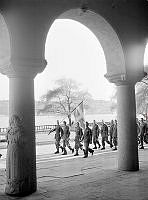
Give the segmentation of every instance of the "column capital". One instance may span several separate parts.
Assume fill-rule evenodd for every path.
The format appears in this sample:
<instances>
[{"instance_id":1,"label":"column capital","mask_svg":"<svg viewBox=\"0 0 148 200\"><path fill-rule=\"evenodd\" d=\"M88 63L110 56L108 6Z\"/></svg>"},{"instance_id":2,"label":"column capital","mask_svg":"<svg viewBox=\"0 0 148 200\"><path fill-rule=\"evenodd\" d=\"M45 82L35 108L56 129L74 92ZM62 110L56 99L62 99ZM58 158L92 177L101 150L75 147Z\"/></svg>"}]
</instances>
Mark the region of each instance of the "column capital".
<instances>
[{"instance_id":1,"label":"column capital","mask_svg":"<svg viewBox=\"0 0 148 200\"><path fill-rule=\"evenodd\" d=\"M143 74L141 74L136 76L132 75L134 76L129 75L126 73L114 74L110 74L108 73L104 75L105 77L105 79L106 77L108 81L115 84L116 86L125 85L134 85L138 82L142 80L142 79L145 75L144 71Z\"/></svg>"},{"instance_id":2,"label":"column capital","mask_svg":"<svg viewBox=\"0 0 148 200\"><path fill-rule=\"evenodd\" d=\"M34 78L37 74L37 73L41 73L43 71L47 64L47 61L45 59L41 59L25 58L17 59L12 58L11 60L4 65L0 67L0 72L5 75L6 75L10 78L15 77L30 77Z\"/></svg>"},{"instance_id":3,"label":"column capital","mask_svg":"<svg viewBox=\"0 0 148 200\"><path fill-rule=\"evenodd\" d=\"M104 75L105 77L108 81L117 85L125 85L129 84L129 81L127 79L127 74L126 73L116 74L108 74L108 73Z\"/></svg>"}]
</instances>

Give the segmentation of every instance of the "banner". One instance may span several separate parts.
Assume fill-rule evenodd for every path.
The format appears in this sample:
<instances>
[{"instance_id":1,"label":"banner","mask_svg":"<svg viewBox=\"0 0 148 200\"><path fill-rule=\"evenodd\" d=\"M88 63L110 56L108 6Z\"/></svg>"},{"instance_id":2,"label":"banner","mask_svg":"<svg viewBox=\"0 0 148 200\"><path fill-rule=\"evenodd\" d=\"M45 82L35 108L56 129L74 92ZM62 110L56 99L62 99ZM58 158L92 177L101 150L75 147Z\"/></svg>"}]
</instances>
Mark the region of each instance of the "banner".
<instances>
[{"instance_id":1,"label":"banner","mask_svg":"<svg viewBox=\"0 0 148 200\"><path fill-rule=\"evenodd\" d=\"M74 113L75 121L80 123L80 125L84 130L85 126L84 113L83 100L77 107L74 111Z\"/></svg>"}]
</instances>

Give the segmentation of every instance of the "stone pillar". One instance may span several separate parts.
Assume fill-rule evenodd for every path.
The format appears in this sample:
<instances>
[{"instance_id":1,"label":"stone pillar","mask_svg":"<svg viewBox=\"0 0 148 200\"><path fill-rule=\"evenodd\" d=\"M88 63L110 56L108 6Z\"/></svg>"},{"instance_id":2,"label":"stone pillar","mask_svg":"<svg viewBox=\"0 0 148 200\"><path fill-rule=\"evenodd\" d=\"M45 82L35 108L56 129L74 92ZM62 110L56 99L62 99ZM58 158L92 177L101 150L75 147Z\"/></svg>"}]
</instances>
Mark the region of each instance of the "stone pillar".
<instances>
[{"instance_id":1,"label":"stone pillar","mask_svg":"<svg viewBox=\"0 0 148 200\"><path fill-rule=\"evenodd\" d=\"M7 133L7 139L8 143L6 165L6 185L5 192L10 195L20 196L24 196L32 193L36 191L37 187L36 172L36 157L35 134L35 122L34 99L34 78L40 66L43 68L43 62L35 62L30 63L30 68L29 65L29 58L26 63L27 67L22 68L20 61L20 69L12 60L12 66L9 67L5 72L9 78L9 127ZM23 60L23 66L25 65L25 62ZM44 62L44 67L46 66L46 62Z\"/></svg>"},{"instance_id":2,"label":"stone pillar","mask_svg":"<svg viewBox=\"0 0 148 200\"><path fill-rule=\"evenodd\" d=\"M119 170L134 171L139 170L138 151L137 135L136 126L136 115L135 94L135 85L131 83L124 83L126 84L121 84L117 86L117 110L118 130L118 166Z\"/></svg>"}]
</instances>

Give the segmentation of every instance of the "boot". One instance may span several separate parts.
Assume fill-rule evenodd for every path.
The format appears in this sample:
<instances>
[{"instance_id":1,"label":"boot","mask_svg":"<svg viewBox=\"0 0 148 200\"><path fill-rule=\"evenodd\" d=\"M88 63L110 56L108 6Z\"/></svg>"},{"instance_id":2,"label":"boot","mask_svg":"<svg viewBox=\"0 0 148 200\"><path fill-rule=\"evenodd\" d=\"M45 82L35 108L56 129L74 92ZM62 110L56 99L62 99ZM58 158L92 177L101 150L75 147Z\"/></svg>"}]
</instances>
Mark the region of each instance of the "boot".
<instances>
[{"instance_id":1,"label":"boot","mask_svg":"<svg viewBox=\"0 0 148 200\"><path fill-rule=\"evenodd\" d=\"M97 149L96 145L93 149Z\"/></svg>"},{"instance_id":2,"label":"boot","mask_svg":"<svg viewBox=\"0 0 148 200\"><path fill-rule=\"evenodd\" d=\"M2 156L2 154L0 154L0 159Z\"/></svg>"},{"instance_id":3,"label":"boot","mask_svg":"<svg viewBox=\"0 0 148 200\"><path fill-rule=\"evenodd\" d=\"M58 149L54 154L58 154L59 153Z\"/></svg>"},{"instance_id":4,"label":"boot","mask_svg":"<svg viewBox=\"0 0 148 200\"><path fill-rule=\"evenodd\" d=\"M113 150L113 151L117 150L117 148L116 146Z\"/></svg>"},{"instance_id":5,"label":"boot","mask_svg":"<svg viewBox=\"0 0 148 200\"><path fill-rule=\"evenodd\" d=\"M91 152L93 156L94 150L91 149Z\"/></svg>"},{"instance_id":6,"label":"boot","mask_svg":"<svg viewBox=\"0 0 148 200\"><path fill-rule=\"evenodd\" d=\"M89 149L89 151L93 156L94 150L93 149Z\"/></svg>"},{"instance_id":7,"label":"boot","mask_svg":"<svg viewBox=\"0 0 148 200\"><path fill-rule=\"evenodd\" d=\"M102 147L101 150L104 150L105 148L106 147Z\"/></svg>"},{"instance_id":8,"label":"boot","mask_svg":"<svg viewBox=\"0 0 148 200\"><path fill-rule=\"evenodd\" d=\"M64 149L61 145L60 147L63 153Z\"/></svg>"},{"instance_id":9,"label":"boot","mask_svg":"<svg viewBox=\"0 0 148 200\"><path fill-rule=\"evenodd\" d=\"M144 146L142 146L138 149L144 149Z\"/></svg>"},{"instance_id":10,"label":"boot","mask_svg":"<svg viewBox=\"0 0 148 200\"><path fill-rule=\"evenodd\" d=\"M64 149L64 153L61 155L67 155L67 153L66 149Z\"/></svg>"},{"instance_id":11,"label":"boot","mask_svg":"<svg viewBox=\"0 0 148 200\"><path fill-rule=\"evenodd\" d=\"M87 158L88 156L89 155L84 155L83 159L84 158Z\"/></svg>"},{"instance_id":12,"label":"boot","mask_svg":"<svg viewBox=\"0 0 148 200\"><path fill-rule=\"evenodd\" d=\"M74 149L71 149L73 155L74 152Z\"/></svg>"},{"instance_id":13,"label":"boot","mask_svg":"<svg viewBox=\"0 0 148 200\"><path fill-rule=\"evenodd\" d=\"M78 151L79 150L76 150L76 154L73 155L75 156L79 156Z\"/></svg>"}]
</instances>

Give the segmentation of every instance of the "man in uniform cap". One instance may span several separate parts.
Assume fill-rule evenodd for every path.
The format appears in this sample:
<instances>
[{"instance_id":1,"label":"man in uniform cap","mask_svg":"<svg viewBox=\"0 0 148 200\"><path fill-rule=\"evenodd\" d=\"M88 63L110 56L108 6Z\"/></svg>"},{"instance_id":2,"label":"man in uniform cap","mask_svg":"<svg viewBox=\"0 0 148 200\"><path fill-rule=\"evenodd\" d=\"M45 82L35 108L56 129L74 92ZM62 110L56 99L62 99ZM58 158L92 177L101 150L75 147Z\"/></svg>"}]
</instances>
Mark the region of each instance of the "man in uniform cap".
<instances>
[{"instance_id":1,"label":"man in uniform cap","mask_svg":"<svg viewBox=\"0 0 148 200\"><path fill-rule=\"evenodd\" d=\"M113 131L113 142L114 146L113 150L117 150L117 120L115 120Z\"/></svg>"},{"instance_id":2,"label":"man in uniform cap","mask_svg":"<svg viewBox=\"0 0 148 200\"><path fill-rule=\"evenodd\" d=\"M66 121L63 121L63 133L62 137L63 141L63 149L64 153L61 155L67 155L66 146L72 151L73 154L74 150L70 145L69 142L70 138L69 140L70 134L69 128L66 124Z\"/></svg>"},{"instance_id":3,"label":"man in uniform cap","mask_svg":"<svg viewBox=\"0 0 148 200\"><path fill-rule=\"evenodd\" d=\"M92 136L94 147L93 149L97 149L97 145L98 143L98 147L99 149L101 145L100 144L98 139L100 130L99 129L98 125L97 125L95 120L93 120L92 134Z\"/></svg>"},{"instance_id":4,"label":"man in uniform cap","mask_svg":"<svg viewBox=\"0 0 148 200\"><path fill-rule=\"evenodd\" d=\"M84 141L84 149L85 147L84 154L84 158L87 158L88 156L88 150L91 154L92 153L93 156L94 150L90 148L89 147L90 142L91 144L92 136L92 132L90 128L89 129L89 124L90 123L86 122L86 127L84 131L84 133L82 137L82 140L81 141L85 140Z\"/></svg>"},{"instance_id":5,"label":"man in uniform cap","mask_svg":"<svg viewBox=\"0 0 148 200\"><path fill-rule=\"evenodd\" d=\"M55 135L55 144L57 151L54 153L57 154L59 153L59 148L61 148L63 152L63 148L64 147L60 146L60 142L62 134L63 134L63 130L60 125L59 122L59 120L57 120L57 124L55 128L50 131L49 130L49 135L50 133L55 131L56 132Z\"/></svg>"},{"instance_id":6,"label":"man in uniform cap","mask_svg":"<svg viewBox=\"0 0 148 200\"><path fill-rule=\"evenodd\" d=\"M110 145L111 149L113 145L111 145L111 144L108 140L108 127L104 122L102 119L101 135L102 139L102 146L101 150L104 150L105 148L105 142L106 142Z\"/></svg>"},{"instance_id":7,"label":"man in uniform cap","mask_svg":"<svg viewBox=\"0 0 148 200\"><path fill-rule=\"evenodd\" d=\"M83 137L83 132L81 127L79 126L79 122L76 123L75 132L75 146L76 154L73 156L78 156L79 154L78 153L79 147L82 151L83 150L82 146L83 146L80 141L81 141L82 135Z\"/></svg>"},{"instance_id":8,"label":"man in uniform cap","mask_svg":"<svg viewBox=\"0 0 148 200\"><path fill-rule=\"evenodd\" d=\"M140 145L141 145L140 149L144 149L143 143L144 139L144 135L146 132L147 125L146 124L143 119L142 117L140 123L139 129L140 127Z\"/></svg>"},{"instance_id":9,"label":"man in uniform cap","mask_svg":"<svg viewBox=\"0 0 148 200\"><path fill-rule=\"evenodd\" d=\"M114 126L114 122L115 121L111 120L109 133L111 134L109 134L110 138L110 144L112 147L113 143L113 136Z\"/></svg>"}]
</instances>

